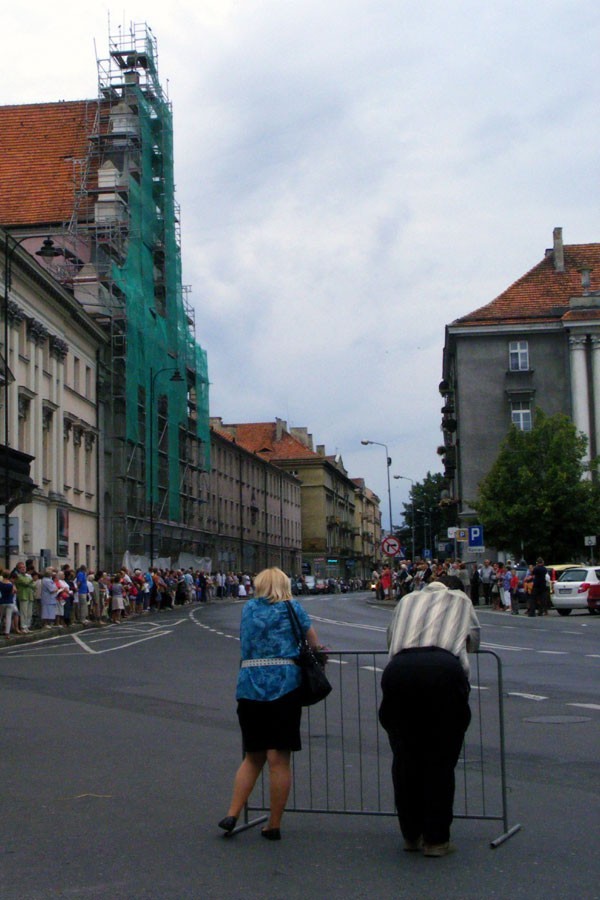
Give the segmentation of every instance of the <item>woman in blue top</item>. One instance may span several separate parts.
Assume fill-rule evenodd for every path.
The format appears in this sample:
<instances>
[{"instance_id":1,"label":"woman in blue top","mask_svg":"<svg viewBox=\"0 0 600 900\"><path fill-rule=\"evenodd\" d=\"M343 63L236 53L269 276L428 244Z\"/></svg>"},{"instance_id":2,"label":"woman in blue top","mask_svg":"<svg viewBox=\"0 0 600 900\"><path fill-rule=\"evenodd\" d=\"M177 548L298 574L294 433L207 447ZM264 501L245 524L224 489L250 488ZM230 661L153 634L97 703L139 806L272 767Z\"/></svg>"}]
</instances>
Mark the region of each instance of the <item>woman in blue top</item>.
<instances>
[{"instance_id":1,"label":"woman in blue top","mask_svg":"<svg viewBox=\"0 0 600 900\"><path fill-rule=\"evenodd\" d=\"M240 633L242 658L237 683L238 716L243 738L244 758L235 776L232 799L227 816L218 824L229 835L233 829L266 761L269 769L270 814L267 826L261 830L262 836L271 840L280 840L280 824L291 786L290 752L301 749L300 733L301 705L299 694L301 671L294 661L299 653L285 601L291 601L309 644L316 648L319 641L307 613L292 596L290 579L281 569L275 567L261 571L254 580L254 597L245 603L242 613Z\"/></svg>"}]
</instances>

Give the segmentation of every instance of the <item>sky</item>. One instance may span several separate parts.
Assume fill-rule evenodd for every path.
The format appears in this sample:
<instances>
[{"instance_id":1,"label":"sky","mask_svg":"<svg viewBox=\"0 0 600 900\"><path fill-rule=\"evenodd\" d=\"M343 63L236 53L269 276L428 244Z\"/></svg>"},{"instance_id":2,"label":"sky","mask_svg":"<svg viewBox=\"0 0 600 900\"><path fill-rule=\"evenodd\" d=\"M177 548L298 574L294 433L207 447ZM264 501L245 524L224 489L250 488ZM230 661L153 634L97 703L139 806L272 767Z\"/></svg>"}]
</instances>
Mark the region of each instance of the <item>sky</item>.
<instances>
[{"instance_id":1,"label":"sky","mask_svg":"<svg viewBox=\"0 0 600 900\"><path fill-rule=\"evenodd\" d=\"M542 259L556 225L562 227L565 244L598 242L600 7L595 0L494 0L490 5L470 0L188 0L133 2L119 9L65 0L59 7L33 0L3 11L0 52L4 68L0 104L82 99L97 96L97 60L108 56L108 38L135 23L148 23L157 39L159 74L173 104L177 200L181 207L183 273L196 314L197 341L208 351L212 414L228 422L285 420L289 426L305 426L328 454L340 455L350 477L360 477L380 495L385 527L389 519L385 447L360 445L363 438L386 445L392 461L391 495L394 524L399 524L411 484L442 468L436 450L442 440L439 386L446 324L491 300Z\"/></svg>"}]
</instances>

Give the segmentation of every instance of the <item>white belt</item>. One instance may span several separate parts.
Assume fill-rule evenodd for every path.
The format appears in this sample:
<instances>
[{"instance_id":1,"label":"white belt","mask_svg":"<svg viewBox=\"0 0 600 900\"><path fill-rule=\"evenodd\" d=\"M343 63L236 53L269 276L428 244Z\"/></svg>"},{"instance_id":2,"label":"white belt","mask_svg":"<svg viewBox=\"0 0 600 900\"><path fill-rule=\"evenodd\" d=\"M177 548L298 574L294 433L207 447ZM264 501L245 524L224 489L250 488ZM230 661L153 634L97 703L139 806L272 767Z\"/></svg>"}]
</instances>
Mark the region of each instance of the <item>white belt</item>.
<instances>
[{"instance_id":1,"label":"white belt","mask_svg":"<svg viewBox=\"0 0 600 900\"><path fill-rule=\"evenodd\" d=\"M275 665L295 665L294 659L288 658L258 658L256 659L250 659L242 660L241 664L241 668Z\"/></svg>"}]
</instances>

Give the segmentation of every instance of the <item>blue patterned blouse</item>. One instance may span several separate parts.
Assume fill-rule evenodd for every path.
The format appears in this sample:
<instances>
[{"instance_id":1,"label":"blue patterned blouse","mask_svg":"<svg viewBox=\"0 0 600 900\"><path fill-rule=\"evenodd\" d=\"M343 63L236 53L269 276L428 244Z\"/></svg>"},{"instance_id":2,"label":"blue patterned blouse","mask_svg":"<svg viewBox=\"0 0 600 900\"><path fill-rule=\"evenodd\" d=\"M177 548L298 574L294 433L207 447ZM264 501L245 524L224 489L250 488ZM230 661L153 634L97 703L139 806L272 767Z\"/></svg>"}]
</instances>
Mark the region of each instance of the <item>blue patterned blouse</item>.
<instances>
[{"instance_id":1,"label":"blue patterned blouse","mask_svg":"<svg viewBox=\"0 0 600 900\"><path fill-rule=\"evenodd\" d=\"M268 599L259 597L248 600L243 607L240 630L242 660L247 659L297 657L298 651L285 601L270 603ZM267 701L275 700L300 686L300 669L294 665L267 665L239 669L236 699ZM311 619L297 600L291 600L304 633L311 627Z\"/></svg>"}]
</instances>

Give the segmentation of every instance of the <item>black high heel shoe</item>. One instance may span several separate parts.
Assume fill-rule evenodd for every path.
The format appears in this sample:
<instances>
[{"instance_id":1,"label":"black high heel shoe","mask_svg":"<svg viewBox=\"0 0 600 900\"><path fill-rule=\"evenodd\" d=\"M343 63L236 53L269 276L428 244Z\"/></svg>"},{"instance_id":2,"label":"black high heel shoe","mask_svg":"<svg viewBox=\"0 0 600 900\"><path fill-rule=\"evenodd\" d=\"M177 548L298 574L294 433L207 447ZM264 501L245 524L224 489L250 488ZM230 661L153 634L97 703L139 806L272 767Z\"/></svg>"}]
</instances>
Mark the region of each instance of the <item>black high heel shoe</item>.
<instances>
[{"instance_id":1,"label":"black high heel shoe","mask_svg":"<svg viewBox=\"0 0 600 900\"><path fill-rule=\"evenodd\" d=\"M231 816L226 816L218 823L218 827L224 830L226 834L225 836L229 835L234 829L237 823L237 817Z\"/></svg>"},{"instance_id":2,"label":"black high heel shoe","mask_svg":"<svg viewBox=\"0 0 600 900\"><path fill-rule=\"evenodd\" d=\"M280 828L267 828L269 827L261 829L261 834L263 838L270 840L281 840L281 833Z\"/></svg>"}]
</instances>

